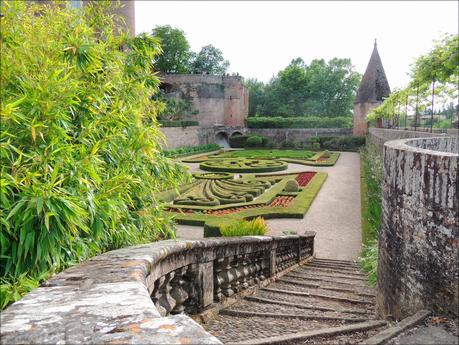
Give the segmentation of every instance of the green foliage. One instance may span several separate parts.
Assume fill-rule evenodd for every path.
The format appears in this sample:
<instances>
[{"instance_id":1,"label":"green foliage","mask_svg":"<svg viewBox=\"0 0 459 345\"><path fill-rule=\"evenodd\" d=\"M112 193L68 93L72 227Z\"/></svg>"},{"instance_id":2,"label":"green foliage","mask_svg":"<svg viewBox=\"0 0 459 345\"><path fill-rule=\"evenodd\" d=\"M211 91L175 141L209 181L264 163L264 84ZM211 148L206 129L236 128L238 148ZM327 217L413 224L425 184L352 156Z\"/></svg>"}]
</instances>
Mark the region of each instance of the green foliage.
<instances>
[{"instance_id":1,"label":"green foliage","mask_svg":"<svg viewBox=\"0 0 459 345\"><path fill-rule=\"evenodd\" d=\"M294 192L298 192L299 190L299 186L297 181L292 179L293 180L288 180L285 186L285 187L284 191L290 193Z\"/></svg>"},{"instance_id":2,"label":"green foliage","mask_svg":"<svg viewBox=\"0 0 459 345\"><path fill-rule=\"evenodd\" d=\"M249 117L247 120L247 126L250 128L352 128L352 117L320 117L316 116L288 117Z\"/></svg>"},{"instance_id":3,"label":"green foliage","mask_svg":"<svg viewBox=\"0 0 459 345\"><path fill-rule=\"evenodd\" d=\"M1 19L2 71L0 157L1 163L0 218L2 226L0 234L1 251L0 272L11 283L6 291L25 291L29 277L36 279L44 272L53 272L102 252L124 246L153 241L172 236L170 218L162 213L161 203L154 197L157 191L177 186L186 180L186 174L180 165L172 163L159 153L162 136L156 121L157 105L148 98L157 88L158 80L151 71L151 61L160 51L157 40L147 36L131 38L126 34L115 35L114 21L120 18L106 14L114 3L107 1L92 2L77 12L65 6L46 6L14 1L1 3L1 12L7 14ZM2 295L2 305L12 298Z\"/></svg>"},{"instance_id":4,"label":"green foliage","mask_svg":"<svg viewBox=\"0 0 459 345\"><path fill-rule=\"evenodd\" d=\"M221 51L217 48L212 45L209 45L202 47L201 51L195 55L191 64L191 71L194 73L203 74L205 73L213 75L222 75L226 73L230 64L229 61L224 59Z\"/></svg>"},{"instance_id":5,"label":"green foliage","mask_svg":"<svg viewBox=\"0 0 459 345\"><path fill-rule=\"evenodd\" d=\"M261 149L257 150L251 149L247 149L243 150L238 150L226 152L220 157L239 157L263 159L289 158L306 159L311 159L314 155L314 153L310 151L300 150L283 150L273 149L275 150Z\"/></svg>"},{"instance_id":6,"label":"green foliage","mask_svg":"<svg viewBox=\"0 0 459 345\"><path fill-rule=\"evenodd\" d=\"M250 137L247 135L234 135L229 138L229 143L232 149L233 148L244 148L246 145L247 139Z\"/></svg>"},{"instance_id":7,"label":"green foliage","mask_svg":"<svg viewBox=\"0 0 459 345\"><path fill-rule=\"evenodd\" d=\"M263 218L259 217L249 221L244 220L240 220L232 224L221 227L221 234L223 237L246 236L262 236L266 234L268 230L268 227L266 222Z\"/></svg>"},{"instance_id":8,"label":"green foliage","mask_svg":"<svg viewBox=\"0 0 459 345\"><path fill-rule=\"evenodd\" d=\"M327 62L322 59L312 61L310 65L306 65L300 57L293 60L285 69L281 71L266 85L256 80L247 81L246 85L249 90L249 115L275 116L301 116L310 115L332 117L340 115L348 116L352 114L353 103L356 91L360 81L360 75L354 71L350 60L335 58Z\"/></svg>"},{"instance_id":9,"label":"green foliage","mask_svg":"<svg viewBox=\"0 0 459 345\"><path fill-rule=\"evenodd\" d=\"M411 80L409 85L405 89L396 90L379 106L371 110L367 116L369 120L374 120L379 118L394 119L397 121L400 116L400 112L398 108L400 104L405 105L407 100L409 107L415 111L417 106L418 114L430 107L430 111L432 111L432 91L434 94L434 101L445 103L458 97L459 71L459 35L446 35L439 40L435 42L431 51L417 58L411 70Z\"/></svg>"},{"instance_id":10,"label":"green foliage","mask_svg":"<svg viewBox=\"0 0 459 345\"><path fill-rule=\"evenodd\" d=\"M382 180L383 176L382 159L376 146L368 144L361 151L361 193L362 215L362 235L363 249L360 256L360 262L364 270L370 274L370 283L375 284L377 276L378 246L378 236L381 225L382 202L381 191Z\"/></svg>"},{"instance_id":11,"label":"green foliage","mask_svg":"<svg viewBox=\"0 0 459 345\"><path fill-rule=\"evenodd\" d=\"M161 126L162 127L182 127L199 126L199 122L198 121L188 120L178 120L172 121L164 120L160 120L159 123Z\"/></svg>"},{"instance_id":12,"label":"green foliage","mask_svg":"<svg viewBox=\"0 0 459 345\"><path fill-rule=\"evenodd\" d=\"M322 149L327 149L339 151L358 151L360 147L364 146L366 140L365 136L340 136L338 137L319 137L320 143Z\"/></svg>"},{"instance_id":13,"label":"green foliage","mask_svg":"<svg viewBox=\"0 0 459 345\"><path fill-rule=\"evenodd\" d=\"M157 56L154 62L154 67L158 70L165 73L188 73L190 66L190 60L192 53L190 49L190 45L186 38L183 30L169 26L171 25L165 25L163 26L157 26L153 29L152 34L161 44L162 54Z\"/></svg>"},{"instance_id":14,"label":"green foliage","mask_svg":"<svg viewBox=\"0 0 459 345\"><path fill-rule=\"evenodd\" d=\"M208 152L218 150L221 148L218 144L207 144L205 145L196 146L188 147L184 147L168 150L164 150L162 151L165 157L174 157L190 155L192 154Z\"/></svg>"},{"instance_id":15,"label":"green foliage","mask_svg":"<svg viewBox=\"0 0 459 345\"><path fill-rule=\"evenodd\" d=\"M250 136L247 140L246 142L246 146L251 147L261 147L263 143L263 141L262 137L258 136L254 135L256 136Z\"/></svg>"}]
</instances>

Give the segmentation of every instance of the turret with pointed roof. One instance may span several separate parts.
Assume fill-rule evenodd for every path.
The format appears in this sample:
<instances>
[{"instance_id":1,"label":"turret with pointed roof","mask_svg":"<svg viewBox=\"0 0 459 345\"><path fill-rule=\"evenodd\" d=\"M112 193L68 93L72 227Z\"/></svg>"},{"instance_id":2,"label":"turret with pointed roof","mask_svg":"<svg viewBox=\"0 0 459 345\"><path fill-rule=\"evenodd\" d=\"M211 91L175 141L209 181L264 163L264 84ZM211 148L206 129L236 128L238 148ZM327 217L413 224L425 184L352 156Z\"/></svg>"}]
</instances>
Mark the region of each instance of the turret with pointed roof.
<instances>
[{"instance_id":1,"label":"turret with pointed roof","mask_svg":"<svg viewBox=\"0 0 459 345\"><path fill-rule=\"evenodd\" d=\"M390 95L390 89L377 48L376 39L375 41L374 48L369 62L358 90L354 103L354 135L365 135L368 127L366 116L371 109L381 104L384 98Z\"/></svg>"}]
</instances>

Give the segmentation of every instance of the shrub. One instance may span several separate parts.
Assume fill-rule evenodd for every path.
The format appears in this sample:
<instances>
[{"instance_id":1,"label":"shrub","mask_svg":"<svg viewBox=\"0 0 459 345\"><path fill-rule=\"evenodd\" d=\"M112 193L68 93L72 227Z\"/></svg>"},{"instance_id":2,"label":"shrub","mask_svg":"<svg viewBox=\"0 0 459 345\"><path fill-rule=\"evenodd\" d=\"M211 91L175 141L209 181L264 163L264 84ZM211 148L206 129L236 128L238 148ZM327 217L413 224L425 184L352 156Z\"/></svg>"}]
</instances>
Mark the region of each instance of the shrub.
<instances>
[{"instance_id":1,"label":"shrub","mask_svg":"<svg viewBox=\"0 0 459 345\"><path fill-rule=\"evenodd\" d=\"M325 137L321 139L321 149L327 149L341 151L356 151L365 144L365 136L341 136L339 137Z\"/></svg>"},{"instance_id":2,"label":"shrub","mask_svg":"<svg viewBox=\"0 0 459 345\"><path fill-rule=\"evenodd\" d=\"M234 135L236 136L231 136L229 139L229 143L232 149L233 148L243 148L246 146L246 142L249 137L248 135Z\"/></svg>"},{"instance_id":3,"label":"shrub","mask_svg":"<svg viewBox=\"0 0 459 345\"><path fill-rule=\"evenodd\" d=\"M298 192L299 190L299 186L297 181L295 180L288 180L285 186L284 191L287 192Z\"/></svg>"},{"instance_id":4,"label":"shrub","mask_svg":"<svg viewBox=\"0 0 459 345\"><path fill-rule=\"evenodd\" d=\"M187 147L183 147L169 150L163 150L163 152L164 156L169 157L177 157L183 155L188 155L197 153L201 153L213 151L221 149L221 147L217 144L208 144L204 145ZM219 151L219 153L223 153L221 152Z\"/></svg>"},{"instance_id":5,"label":"shrub","mask_svg":"<svg viewBox=\"0 0 459 345\"><path fill-rule=\"evenodd\" d=\"M162 127L182 127L199 126L199 122L198 121L188 120L178 120L174 121L170 120L162 120L158 122L161 126Z\"/></svg>"},{"instance_id":6,"label":"shrub","mask_svg":"<svg viewBox=\"0 0 459 345\"><path fill-rule=\"evenodd\" d=\"M306 116L302 116L300 117L249 117L247 120L247 126L250 128L352 128L352 117L347 116L339 117Z\"/></svg>"},{"instance_id":7,"label":"shrub","mask_svg":"<svg viewBox=\"0 0 459 345\"><path fill-rule=\"evenodd\" d=\"M321 157L326 158L330 158L331 154L330 151L326 150L325 150L322 155Z\"/></svg>"},{"instance_id":8,"label":"shrub","mask_svg":"<svg viewBox=\"0 0 459 345\"><path fill-rule=\"evenodd\" d=\"M315 142L313 143L312 144L312 149L315 150L320 150L321 146L320 148L320 144L319 142Z\"/></svg>"},{"instance_id":9,"label":"shrub","mask_svg":"<svg viewBox=\"0 0 459 345\"><path fill-rule=\"evenodd\" d=\"M266 221L262 217L258 217L254 219L249 221L244 220L240 220L236 222L221 227L221 236L226 237L243 236L247 236L264 235L267 233L268 229Z\"/></svg>"},{"instance_id":10,"label":"shrub","mask_svg":"<svg viewBox=\"0 0 459 345\"><path fill-rule=\"evenodd\" d=\"M120 20L108 7L114 5L110 2L90 2L77 12L66 6L46 6L18 1L3 1L1 12L7 14L0 20L2 49L1 60L1 84L2 124L0 128L1 150L0 218L2 229L0 233L1 253L0 274L3 278L0 305L5 306L12 299L18 299L23 292L34 285L30 279L40 281L44 272L53 273L73 264L105 251L173 236L171 218L163 214L160 204L154 196L157 191L176 187L186 179L184 170L159 154L162 135L154 116L159 105L149 100L160 82L151 70L151 62L160 51L157 40L145 35L130 37L120 31L117 36L114 21Z\"/></svg>"},{"instance_id":11,"label":"shrub","mask_svg":"<svg viewBox=\"0 0 459 345\"><path fill-rule=\"evenodd\" d=\"M262 137L258 136L251 136L247 139L246 144L246 146L251 147L261 147L263 142L263 141Z\"/></svg>"}]
</instances>

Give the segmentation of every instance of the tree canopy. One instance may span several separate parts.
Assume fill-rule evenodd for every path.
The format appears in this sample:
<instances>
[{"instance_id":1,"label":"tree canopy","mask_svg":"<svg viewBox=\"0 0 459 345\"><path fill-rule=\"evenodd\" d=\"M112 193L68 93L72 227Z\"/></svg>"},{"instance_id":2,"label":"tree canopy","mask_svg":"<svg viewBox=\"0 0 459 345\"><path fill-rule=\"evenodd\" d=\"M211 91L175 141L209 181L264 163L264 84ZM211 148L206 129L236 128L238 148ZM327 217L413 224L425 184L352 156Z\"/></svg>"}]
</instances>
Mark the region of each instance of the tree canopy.
<instances>
[{"instance_id":1,"label":"tree canopy","mask_svg":"<svg viewBox=\"0 0 459 345\"><path fill-rule=\"evenodd\" d=\"M224 59L223 54L220 50L212 45L208 45L203 47L202 47L201 51L194 56L191 61L191 71L194 73L206 73L214 75L221 75L226 73L230 64L229 61Z\"/></svg>"},{"instance_id":2,"label":"tree canopy","mask_svg":"<svg viewBox=\"0 0 459 345\"><path fill-rule=\"evenodd\" d=\"M161 54L157 55L154 64L156 69L165 73L188 73L190 66L190 59L192 54L188 40L186 39L184 31L180 29L171 27L170 25L158 26L153 29L152 36L158 39L161 47Z\"/></svg>"},{"instance_id":3,"label":"tree canopy","mask_svg":"<svg viewBox=\"0 0 459 345\"><path fill-rule=\"evenodd\" d=\"M155 27L152 32L152 36L158 40L160 44L162 52L155 58L154 65L156 70L166 73L195 73L204 74L221 75L227 72L230 62L224 59L222 51L210 44L205 46L197 53L193 52L183 30L166 25Z\"/></svg>"},{"instance_id":4,"label":"tree canopy","mask_svg":"<svg viewBox=\"0 0 459 345\"><path fill-rule=\"evenodd\" d=\"M245 83L249 90L249 115L280 116L302 116L307 115L336 116L351 115L355 93L361 78L359 74L354 71L350 59L343 59L335 58L327 62L322 59L313 60L308 66L301 58L296 58L284 69L278 72L277 76L273 77L267 85L255 80L251 80Z\"/></svg>"}]
</instances>

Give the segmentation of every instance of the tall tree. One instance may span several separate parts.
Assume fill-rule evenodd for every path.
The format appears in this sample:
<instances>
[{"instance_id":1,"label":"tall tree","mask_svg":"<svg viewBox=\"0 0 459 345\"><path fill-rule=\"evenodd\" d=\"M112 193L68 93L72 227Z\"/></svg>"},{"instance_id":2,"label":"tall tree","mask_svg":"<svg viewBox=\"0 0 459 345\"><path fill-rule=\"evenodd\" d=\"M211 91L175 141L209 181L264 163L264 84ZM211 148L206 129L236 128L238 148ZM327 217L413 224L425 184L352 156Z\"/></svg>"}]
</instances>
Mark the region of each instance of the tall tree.
<instances>
[{"instance_id":1,"label":"tall tree","mask_svg":"<svg viewBox=\"0 0 459 345\"><path fill-rule=\"evenodd\" d=\"M251 116L257 115L263 111L264 104L265 98L265 87L264 83L255 79L247 79L244 83L249 92L249 104L248 115Z\"/></svg>"},{"instance_id":2,"label":"tall tree","mask_svg":"<svg viewBox=\"0 0 459 345\"><path fill-rule=\"evenodd\" d=\"M204 46L199 53L196 54L191 64L191 70L195 73L205 73L215 75L221 75L225 73L228 69L229 65L229 61L224 59L222 52L217 48L210 44L211 45Z\"/></svg>"},{"instance_id":3,"label":"tall tree","mask_svg":"<svg viewBox=\"0 0 459 345\"><path fill-rule=\"evenodd\" d=\"M162 50L162 54L157 57L154 62L155 69L165 73L188 73L190 68L190 59L192 55L189 43L186 38L183 30L171 27L169 24L164 26L158 26L154 28L152 33L154 37L158 39L160 42Z\"/></svg>"}]
</instances>

